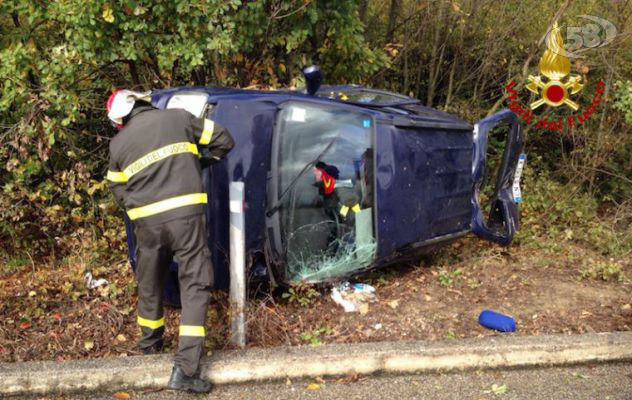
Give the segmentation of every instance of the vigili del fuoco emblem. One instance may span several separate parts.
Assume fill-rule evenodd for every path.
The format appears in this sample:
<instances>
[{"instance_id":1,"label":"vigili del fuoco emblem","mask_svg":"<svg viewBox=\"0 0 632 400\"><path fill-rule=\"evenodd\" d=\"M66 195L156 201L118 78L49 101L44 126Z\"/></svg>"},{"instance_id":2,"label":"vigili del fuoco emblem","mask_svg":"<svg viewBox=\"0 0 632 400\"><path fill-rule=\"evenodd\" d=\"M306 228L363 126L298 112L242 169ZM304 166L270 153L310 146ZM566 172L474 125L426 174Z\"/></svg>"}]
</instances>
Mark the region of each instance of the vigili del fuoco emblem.
<instances>
[{"instance_id":1,"label":"vigili del fuoco emblem","mask_svg":"<svg viewBox=\"0 0 632 400\"><path fill-rule=\"evenodd\" d=\"M571 75L564 82L564 78L570 73L570 62L569 58L552 51L549 49L563 49L564 43L558 26L556 21L546 38L547 47L539 63L540 74L547 78L546 83L540 75L536 76L528 75L529 84L525 87L530 91L541 96L541 98L531 103L530 107L533 111L544 104L556 107L565 104L576 112L580 106L569 98L569 92L573 95L582 90L583 86L580 75Z\"/></svg>"}]
</instances>

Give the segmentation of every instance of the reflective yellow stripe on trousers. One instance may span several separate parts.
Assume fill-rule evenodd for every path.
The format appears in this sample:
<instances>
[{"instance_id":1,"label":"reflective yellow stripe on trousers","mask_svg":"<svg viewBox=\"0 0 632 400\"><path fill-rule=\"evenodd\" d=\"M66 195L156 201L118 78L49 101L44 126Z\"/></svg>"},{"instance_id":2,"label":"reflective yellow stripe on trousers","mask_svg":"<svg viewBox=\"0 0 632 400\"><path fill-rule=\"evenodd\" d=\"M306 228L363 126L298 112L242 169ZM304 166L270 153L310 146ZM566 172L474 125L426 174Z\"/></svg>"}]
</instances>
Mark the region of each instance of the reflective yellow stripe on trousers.
<instances>
[{"instance_id":1,"label":"reflective yellow stripe on trousers","mask_svg":"<svg viewBox=\"0 0 632 400\"><path fill-rule=\"evenodd\" d=\"M127 211L129 217L131 221L141 218L150 216L188 205L201 204L207 204L207 193L194 193L171 198L140 207L134 208Z\"/></svg>"},{"instance_id":2,"label":"reflective yellow stripe on trousers","mask_svg":"<svg viewBox=\"0 0 632 400\"><path fill-rule=\"evenodd\" d=\"M179 328L179 335L182 336L205 337L205 330L204 326L181 325Z\"/></svg>"},{"instance_id":3,"label":"reflective yellow stripe on trousers","mask_svg":"<svg viewBox=\"0 0 632 400\"><path fill-rule=\"evenodd\" d=\"M164 317L163 317L158 320L151 320L143 318L139 316L137 318L138 325L152 329L156 329L160 327L164 326Z\"/></svg>"}]
</instances>

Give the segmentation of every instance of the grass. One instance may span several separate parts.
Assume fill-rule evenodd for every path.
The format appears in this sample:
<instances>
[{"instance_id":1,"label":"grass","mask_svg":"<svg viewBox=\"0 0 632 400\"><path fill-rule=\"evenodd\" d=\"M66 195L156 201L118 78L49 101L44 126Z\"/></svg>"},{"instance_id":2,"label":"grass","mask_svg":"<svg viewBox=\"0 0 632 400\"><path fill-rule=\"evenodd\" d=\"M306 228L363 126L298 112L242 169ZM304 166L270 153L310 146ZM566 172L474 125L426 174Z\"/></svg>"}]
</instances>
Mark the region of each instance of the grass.
<instances>
[{"instance_id":1,"label":"grass","mask_svg":"<svg viewBox=\"0 0 632 400\"><path fill-rule=\"evenodd\" d=\"M26 258L22 256L14 256L5 261L0 263L0 275L10 274L16 272L29 265L31 265L30 259Z\"/></svg>"}]
</instances>

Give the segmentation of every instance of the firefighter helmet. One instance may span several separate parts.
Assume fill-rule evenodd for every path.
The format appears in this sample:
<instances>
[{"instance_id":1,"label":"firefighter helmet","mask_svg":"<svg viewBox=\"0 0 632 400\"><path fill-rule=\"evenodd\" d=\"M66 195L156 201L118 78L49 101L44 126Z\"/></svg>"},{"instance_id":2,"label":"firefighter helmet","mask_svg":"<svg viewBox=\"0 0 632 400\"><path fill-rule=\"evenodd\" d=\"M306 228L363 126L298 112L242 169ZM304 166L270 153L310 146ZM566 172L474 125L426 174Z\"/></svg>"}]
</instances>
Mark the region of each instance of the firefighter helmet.
<instances>
[{"instance_id":1,"label":"firefighter helmet","mask_svg":"<svg viewBox=\"0 0 632 400\"><path fill-rule=\"evenodd\" d=\"M136 101L139 100L150 102L150 92L139 92L128 90L117 90L112 93L107 102L107 109L108 117L117 128L121 129L123 126L123 118L130 114Z\"/></svg>"}]
</instances>

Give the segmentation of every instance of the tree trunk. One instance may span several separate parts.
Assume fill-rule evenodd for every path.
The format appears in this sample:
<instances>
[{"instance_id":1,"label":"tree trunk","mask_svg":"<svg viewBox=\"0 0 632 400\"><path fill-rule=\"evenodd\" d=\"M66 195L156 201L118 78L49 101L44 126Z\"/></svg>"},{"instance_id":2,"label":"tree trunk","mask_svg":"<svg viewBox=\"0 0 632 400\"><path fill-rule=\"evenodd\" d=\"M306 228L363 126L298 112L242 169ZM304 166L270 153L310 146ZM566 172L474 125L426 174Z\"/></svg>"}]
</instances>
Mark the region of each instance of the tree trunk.
<instances>
[{"instance_id":1,"label":"tree trunk","mask_svg":"<svg viewBox=\"0 0 632 400\"><path fill-rule=\"evenodd\" d=\"M359 13L359 18L362 23L366 28L367 18L368 0L360 0L359 5L358 11Z\"/></svg>"},{"instance_id":2,"label":"tree trunk","mask_svg":"<svg viewBox=\"0 0 632 400\"><path fill-rule=\"evenodd\" d=\"M134 86L139 86L140 84L140 79L138 73L137 67L135 61L131 60L126 60L132 80Z\"/></svg>"},{"instance_id":3,"label":"tree trunk","mask_svg":"<svg viewBox=\"0 0 632 400\"><path fill-rule=\"evenodd\" d=\"M455 54L450 71L449 78L448 86L445 104L443 108L446 112L451 102L454 85L454 77L458 60L458 56L456 55Z\"/></svg>"},{"instance_id":4,"label":"tree trunk","mask_svg":"<svg viewBox=\"0 0 632 400\"><path fill-rule=\"evenodd\" d=\"M403 58L404 56L403 64L404 62L403 71L403 88L402 93L406 95L408 95L409 87L409 74L408 55L407 42L408 42L406 33L405 35L404 33L403 40L403 52L404 50Z\"/></svg>"},{"instance_id":5,"label":"tree trunk","mask_svg":"<svg viewBox=\"0 0 632 400\"><path fill-rule=\"evenodd\" d=\"M422 58L425 48L419 47L418 53L416 61L418 66L417 71L416 78L416 82L415 93L417 98L420 99L422 98L422 92L424 72L424 68L426 64ZM426 26L429 26L423 22L425 22L424 14L420 12L418 24L423 28L419 30L416 41L420 43L424 43L424 38L426 31ZM427 11L431 7L426 7ZM426 14L426 19L428 16Z\"/></svg>"},{"instance_id":6,"label":"tree trunk","mask_svg":"<svg viewBox=\"0 0 632 400\"><path fill-rule=\"evenodd\" d=\"M427 98L426 104L428 107L432 107L433 102L436 89L437 79L440 66L439 53L439 48L441 40L441 28L443 20L444 10L444 6L440 3L438 6L439 8L435 24L435 32L431 54L431 59L429 71Z\"/></svg>"},{"instance_id":7,"label":"tree trunk","mask_svg":"<svg viewBox=\"0 0 632 400\"><path fill-rule=\"evenodd\" d=\"M460 24L459 31L459 37L455 51L451 68L449 78L448 88L444 108L444 110L447 110L451 102L454 91L455 84L454 83L457 66L459 62L462 49L463 48L465 27L475 13L475 6L473 6L473 9L471 9L467 19L463 20ZM457 15L457 22L459 18Z\"/></svg>"},{"instance_id":8,"label":"tree trunk","mask_svg":"<svg viewBox=\"0 0 632 400\"><path fill-rule=\"evenodd\" d=\"M401 6L401 0L391 0L389 15L387 24L386 43L393 43L395 25L399 15Z\"/></svg>"}]
</instances>

